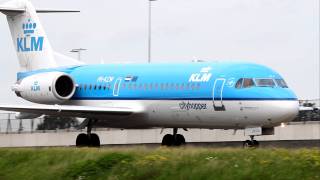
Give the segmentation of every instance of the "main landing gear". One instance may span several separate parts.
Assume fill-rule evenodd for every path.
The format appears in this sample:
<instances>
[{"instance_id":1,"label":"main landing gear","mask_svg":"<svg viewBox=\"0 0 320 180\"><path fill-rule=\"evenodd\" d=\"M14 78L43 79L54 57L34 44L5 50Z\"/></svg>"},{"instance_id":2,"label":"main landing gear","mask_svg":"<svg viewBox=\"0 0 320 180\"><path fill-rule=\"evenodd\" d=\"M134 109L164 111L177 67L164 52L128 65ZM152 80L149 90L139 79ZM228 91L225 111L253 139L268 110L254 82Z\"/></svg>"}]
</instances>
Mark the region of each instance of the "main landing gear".
<instances>
[{"instance_id":1,"label":"main landing gear","mask_svg":"<svg viewBox=\"0 0 320 180\"><path fill-rule=\"evenodd\" d=\"M171 134L167 134L163 137L162 141L162 145L165 146L178 146L186 144L184 136L180 134L177 134L178 128L173 128L173 135Z\"/></svg>"},{"instance_id":2,"label":"main landing gear","mask_svg":"<svg viewBox=\"0 0 320 180\"><path fill-rule=\"evenodd\" d=\"M93 124L92 120L89 120L87 126L87 134L83 133L79 134L76 139L76 146L79 147L100 147L100 140L98 135L94 133L91 133L92 128L92 124Z\"/></svg>"},{"instance_id":3,"label":"main landing gear","mask_svg":"<svg viewBox=\"0 0 320 180\"><path fill-rule=\"evenodd\" d=\"M255 140L254 141L254 136L252 135L250 135L250 140L247 140L243 142L243 147L245 148L258 147L259 146L259 142Z\"/></svg>"}]
</instances>

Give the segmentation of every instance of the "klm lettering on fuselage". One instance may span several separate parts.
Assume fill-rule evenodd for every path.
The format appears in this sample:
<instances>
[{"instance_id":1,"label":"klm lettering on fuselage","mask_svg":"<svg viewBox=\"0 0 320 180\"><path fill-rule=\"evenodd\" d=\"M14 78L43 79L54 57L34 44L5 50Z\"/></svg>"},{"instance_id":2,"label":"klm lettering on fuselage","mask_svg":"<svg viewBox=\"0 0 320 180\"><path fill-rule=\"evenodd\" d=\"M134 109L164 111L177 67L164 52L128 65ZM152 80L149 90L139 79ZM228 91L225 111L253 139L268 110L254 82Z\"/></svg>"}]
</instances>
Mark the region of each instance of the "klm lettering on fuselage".
<instances>
[{"instance_id":1,"label":"klm lettering on fuselage","mask_svg":"<svg viewBox=\"0 0 320 180\"><path fill-rule=\"evenodd\" d=\"M189 77L189 82L208 82L210 79L212 75L210 72L211 71L211 67L205 67L201 69L200 73L195 73L191 74L190 79Z\"/></svg>"},{"instance_id":2,"label":"klm lettering on fuselage","mask_svg":"<svg viewBox=\"0 0 320 180\"><path fill-rule=\"evenodd\" d=\"M31 22L31 19L28 19L27 23L22 24L23 34L26 36L24 37L18 37L17 40L17 51L20 52L27 52L38 51L42 51L43 47L43 45L44 37L40 36L32 36L34 33L37 26L37 24Z\"/></svg>"}]
</instances>

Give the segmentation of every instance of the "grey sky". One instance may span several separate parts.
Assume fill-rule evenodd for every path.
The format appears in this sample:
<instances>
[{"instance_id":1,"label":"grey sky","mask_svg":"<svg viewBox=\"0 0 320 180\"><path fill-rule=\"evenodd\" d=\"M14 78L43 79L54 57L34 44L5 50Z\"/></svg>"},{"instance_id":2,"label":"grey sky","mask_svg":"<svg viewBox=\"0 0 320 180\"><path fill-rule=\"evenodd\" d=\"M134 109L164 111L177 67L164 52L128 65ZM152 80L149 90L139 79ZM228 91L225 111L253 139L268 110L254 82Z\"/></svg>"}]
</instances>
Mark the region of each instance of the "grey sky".
<instances>
[{"instance_id":1,"label":"grey sky","mask_svg":"<svg viewBox=\"0 0 320 180\"><path fill-rule=\"evenodd\" d=\"M186 62L194 59L213 60L242 60L255 62L269 66L281 74L300 99L319 98L319 0L192 0L160 0L153 2L152 53L153 62ZM75 0L64 1L60 0L51 1L47 0L32 0L33 4L37 7L42 8L69 9L79 9L82 13L70 14L41 14L40 17L53 48L60 53L76 57L76 55L68 53L70 49L80 47L90 49L81 56L88 63L100 63L103 58L105 63L114 62L147 62L147 15L148 11L147 0L97 0L93 1ZM0 102L20 102L11 91L10 87L15 81L15 74L18 69L17 59L6 20L4 15L0 15L0 72L1 92Z\"/></svg>"}]
</instances>

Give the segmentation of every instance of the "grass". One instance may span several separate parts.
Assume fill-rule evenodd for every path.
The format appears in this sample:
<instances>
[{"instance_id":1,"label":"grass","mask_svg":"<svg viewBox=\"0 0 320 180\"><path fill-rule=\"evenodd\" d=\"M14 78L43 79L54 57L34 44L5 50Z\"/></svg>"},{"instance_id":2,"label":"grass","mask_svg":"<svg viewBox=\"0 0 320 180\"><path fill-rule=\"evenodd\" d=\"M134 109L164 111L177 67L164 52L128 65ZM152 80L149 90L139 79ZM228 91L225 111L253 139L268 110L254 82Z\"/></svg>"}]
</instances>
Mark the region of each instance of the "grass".
<instances>
[{"instance_id":1,"label":"grass","mask_svg":"<svg viewBox=\"0 0 320 180\"><path fill-rule=\"evenodd\" d=\"M295 150L283 149L220 149L198 148L166 148L150 149L139 147L138 148L100 149L83 148L79 149L73 148L45 148L35 149L29 148L25 149L17 148L12 148L0 149L0 179L70 179L161 179L165 180L170 179L244 179L244 180L257 179L320 179L320 149L299 149Z\"/></svg>"}]
</instances>

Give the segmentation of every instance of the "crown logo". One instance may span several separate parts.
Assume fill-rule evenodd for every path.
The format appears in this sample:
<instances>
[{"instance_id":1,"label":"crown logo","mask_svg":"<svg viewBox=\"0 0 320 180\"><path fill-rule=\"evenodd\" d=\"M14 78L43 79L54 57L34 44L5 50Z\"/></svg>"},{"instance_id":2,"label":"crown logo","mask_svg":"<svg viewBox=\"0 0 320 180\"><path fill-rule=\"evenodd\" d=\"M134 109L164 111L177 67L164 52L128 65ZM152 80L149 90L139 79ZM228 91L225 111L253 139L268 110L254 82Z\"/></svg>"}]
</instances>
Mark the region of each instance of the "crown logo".
<instances>
[{"instance_id":1,"label":"crown logo","mask_svg":"<svg viewBox=\"0 0 320 180\"><path fill-rule=\"evenodd\" d=\"M33 34L36 27L37 26L36 23L32 23L30 18L29 20L28 18L28 22L27 23L23 23L22 26L24 34L27 35Z\"/></svg>"}]
</instances>

